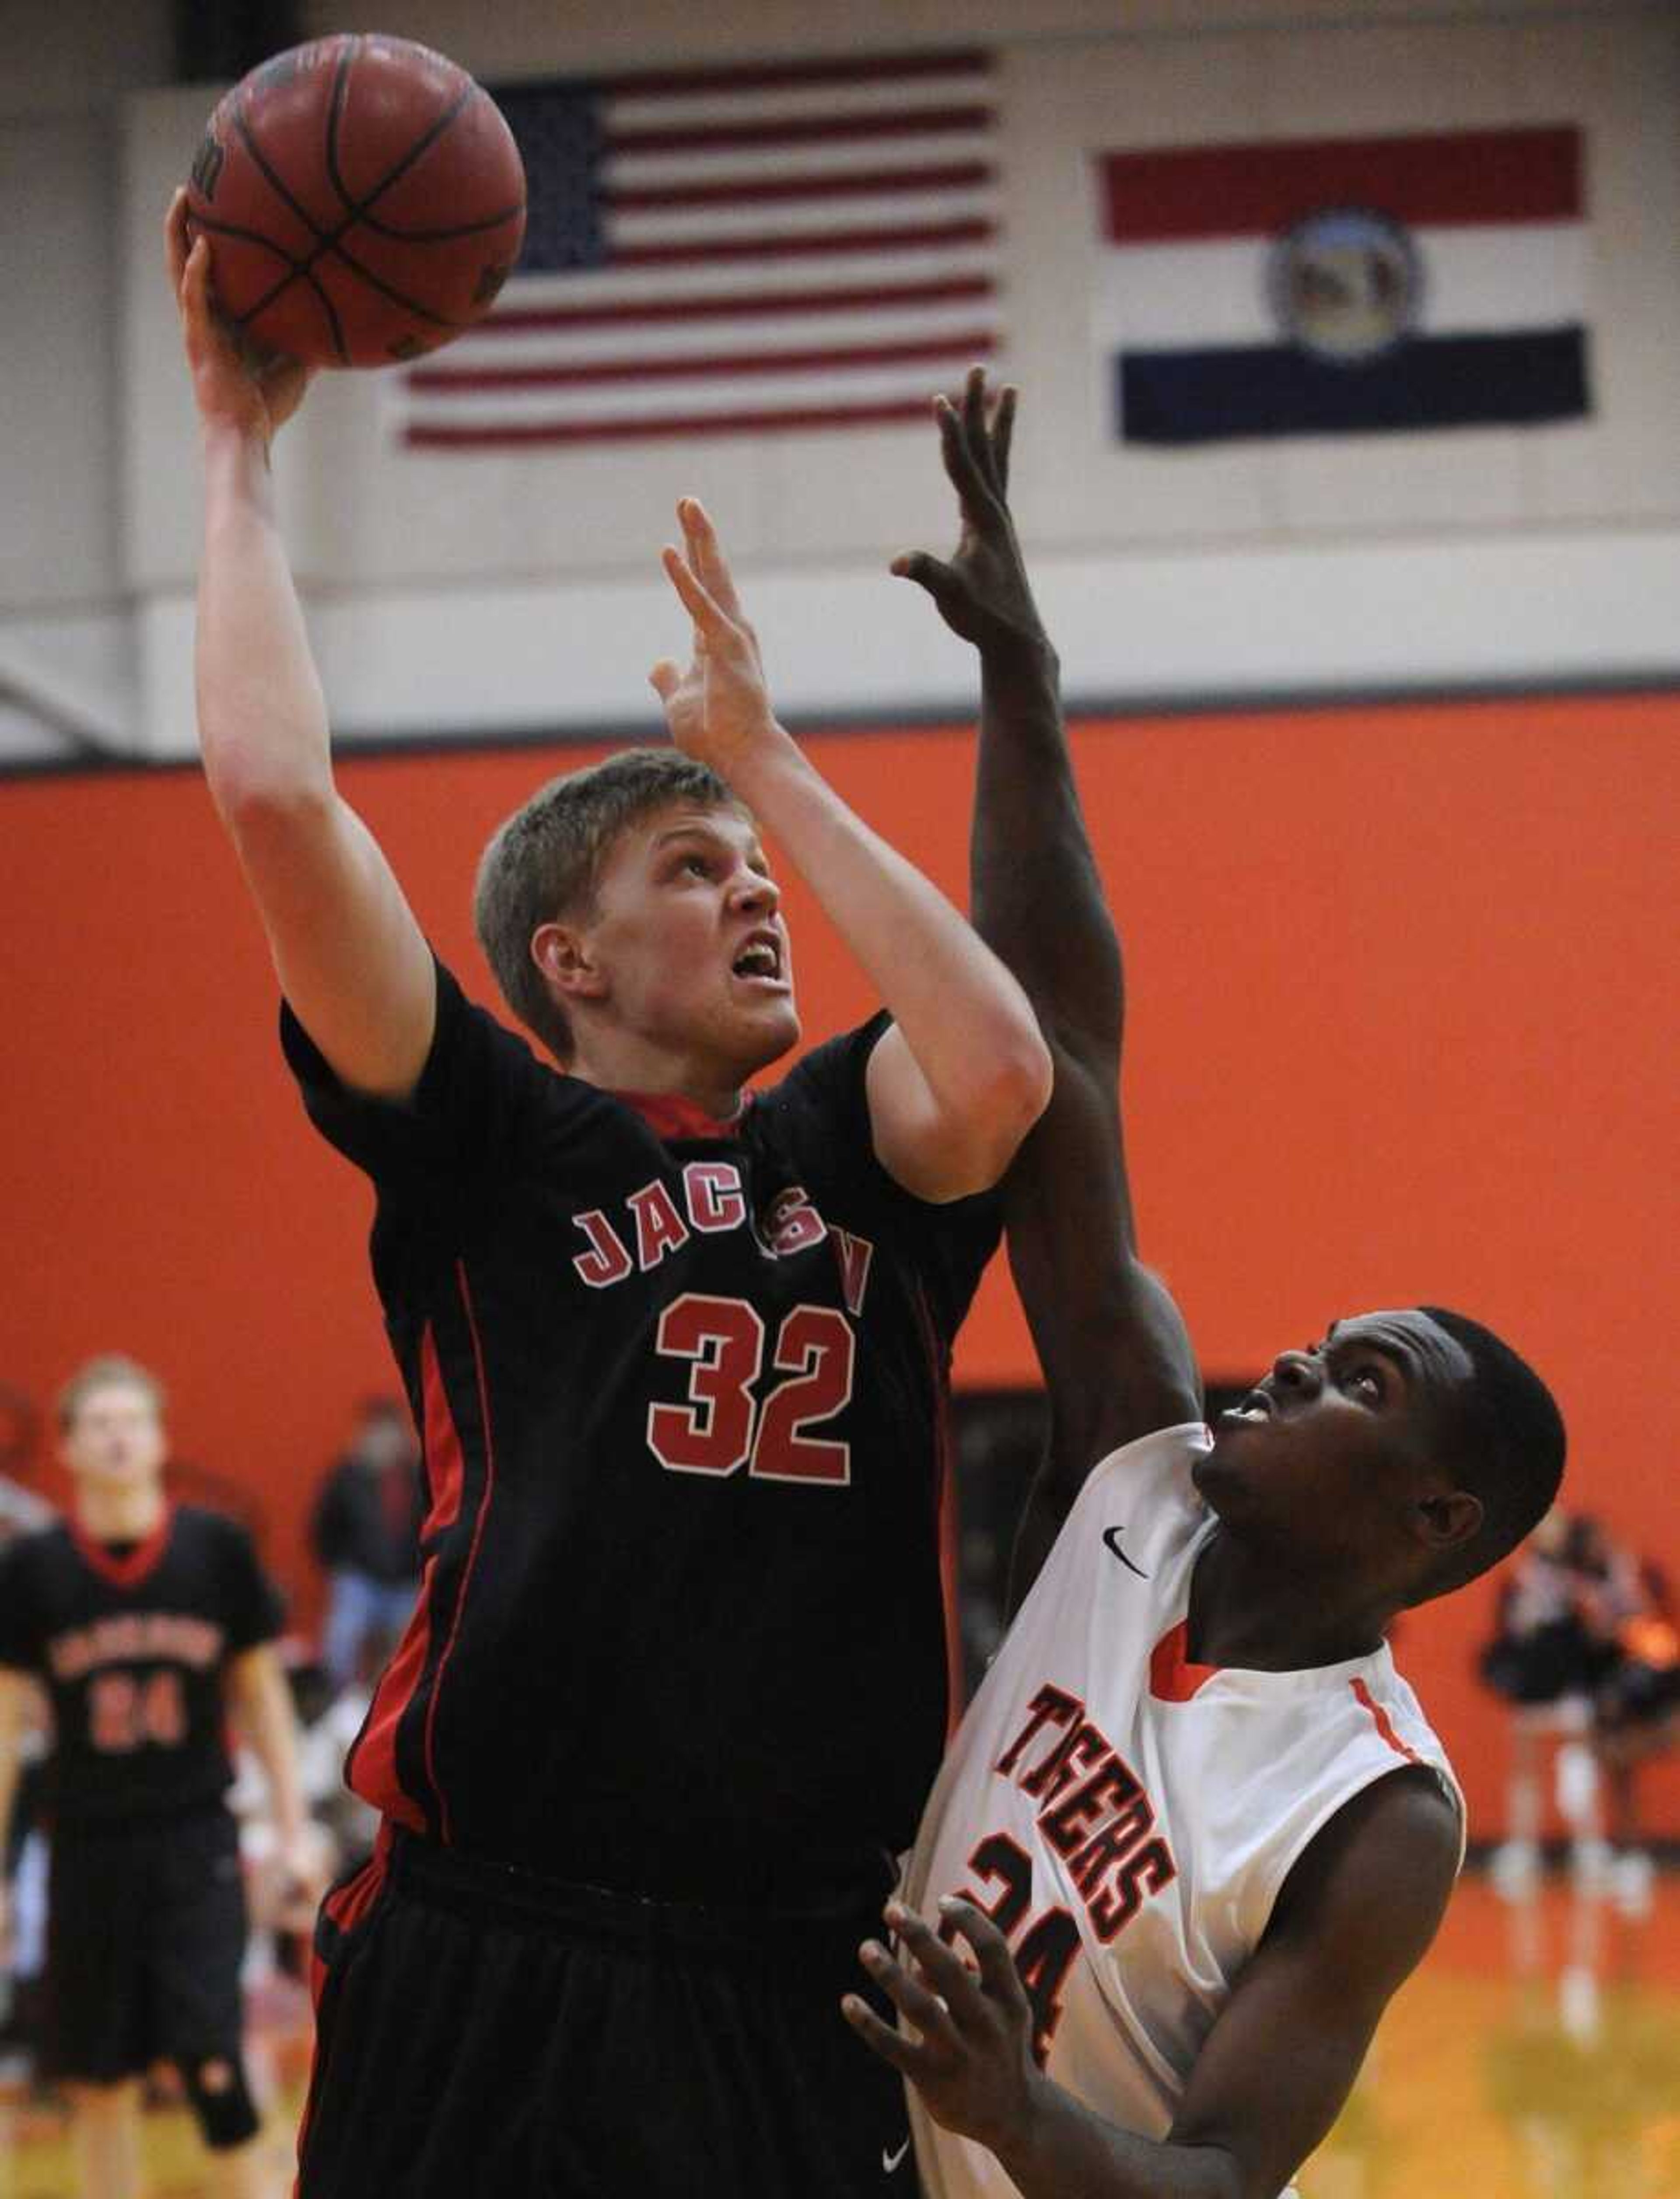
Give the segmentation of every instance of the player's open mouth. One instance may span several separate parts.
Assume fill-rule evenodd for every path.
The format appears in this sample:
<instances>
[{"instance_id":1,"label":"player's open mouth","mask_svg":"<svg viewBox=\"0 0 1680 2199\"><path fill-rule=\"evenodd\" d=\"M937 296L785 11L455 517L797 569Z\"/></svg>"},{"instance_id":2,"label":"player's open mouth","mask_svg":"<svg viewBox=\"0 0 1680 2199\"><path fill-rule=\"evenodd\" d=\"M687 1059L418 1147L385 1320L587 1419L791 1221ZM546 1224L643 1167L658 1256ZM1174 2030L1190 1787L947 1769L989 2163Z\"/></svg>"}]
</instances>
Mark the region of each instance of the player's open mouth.
<instances>
[{"instance_id":1,"label":"player's open mouth","mask_svg":"<svg viewBox=\"0 0 1680 2199\"><path fill-rule=\"evenodd\" d=\"M1253 1390L1235 1406L1226 1408L1220 1415L1222 1420L1254 1423L1264 1421L1275 1415L1275 1407L1271 1397L1263 1390Z\"/></svg>"},{"instance_id":2,"label":"player's open mouth","mask_svg":"<svg viewBox=\"0 0 1680 2199\"><path fill-rule=\"evenodd\" d=\"M770 933L760 933L749 941L732 963L732 973L738 978L786 990L779 940Z\"/></svg>"}]
</instances>

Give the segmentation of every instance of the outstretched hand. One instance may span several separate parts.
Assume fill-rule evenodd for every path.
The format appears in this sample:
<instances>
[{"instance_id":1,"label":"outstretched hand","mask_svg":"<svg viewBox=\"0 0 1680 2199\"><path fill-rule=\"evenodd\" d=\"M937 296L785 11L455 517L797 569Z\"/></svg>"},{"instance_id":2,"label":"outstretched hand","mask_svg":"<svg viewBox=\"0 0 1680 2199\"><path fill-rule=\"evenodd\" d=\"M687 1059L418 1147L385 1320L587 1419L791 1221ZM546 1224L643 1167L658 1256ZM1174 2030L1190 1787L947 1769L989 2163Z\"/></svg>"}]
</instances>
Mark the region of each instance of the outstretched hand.
<instances>
[{"instance_id":1,"label":"outstretched hand","mask_svg":"<svg viewBox=\"0 0 1680 2199\"><path fill-rule=\"evenodd\" d=\"M672 739L681 750L709 765L727 780L737 773L753 754L787 738L775 719L755 632L746 617L715 529L698 499L684 498L677 507L685 547L666 546L661 563L693 623L691 658L685 670L668 658L654 665L649 680L662 702Z\"/></svg>"},{"instance_id":2,"label":"outstretched hand","mask_svg":"<svg viewBox=\"0 0 1680 2199\"><path fill-rule=\"evenodd\" d=\"M189 211L185 189L177 189L166 219L166 260L171 284L181 319L183 343L195 403L204 426L226 426L266 446L301 404L314 370L281 354L259 353L242 344L218 317L210 293L211 242L202 231L189 242Z\"/></svg>"},{"instance_id":3,"label":"outstretched hand","mask_svg":"<svg viewBox=\"0 0 1680 2199\"><path fill-rule=\"evenodd\" d=\"M947 1924L969 1943L977 1969L912 1912L893 1901L884 1913L910 1961L896 1958L878 1941L866 1941L859 1953L864 1966L898 2009L902 2021L896 2030L881 2021L859 1996L846 1996L841 2012L869 2047L916 2085L932 2116L945 2127L995 2149L1009 2143L1029 2116L1032 2088L1042 2081L1032 2057L1032 2017L1028 2000L1003 1936L982 1912L966 1901L949 1899L939 1904Z\"/></svg>"},{"instance_id":4,"label":"outstretched hand","mask_svg":"<svg viewBox=\"0 0 1680 2199\"><path fill-rule=\"evenodd\" d=\"M1009 460L1016 402L1016 390L1007 384L992 401L983 367L971 368L959 403L941 395L933 401L945 467L959 499L961 524L957 545L950 561L940 561L924 551L904 554L892 561L891 571L915 581L931 596L948 627L985 652L1012 647L1042 650L1049 646L1032 594L1008 505Z\"/></svg>"}]
</instances>

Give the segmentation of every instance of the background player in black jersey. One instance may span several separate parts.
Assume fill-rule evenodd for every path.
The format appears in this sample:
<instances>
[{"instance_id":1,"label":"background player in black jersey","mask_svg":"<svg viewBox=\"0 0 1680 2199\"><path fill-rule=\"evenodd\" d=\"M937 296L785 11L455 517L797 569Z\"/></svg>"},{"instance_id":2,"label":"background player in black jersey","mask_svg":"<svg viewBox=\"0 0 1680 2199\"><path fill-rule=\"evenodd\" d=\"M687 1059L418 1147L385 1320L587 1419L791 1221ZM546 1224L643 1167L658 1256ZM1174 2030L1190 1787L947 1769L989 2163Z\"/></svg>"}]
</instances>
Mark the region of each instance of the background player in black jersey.
<instances>
[{"instance_id":1,"label":"background player in black jersey","mask_svg":"<svg viewBox=\"0 0 1680 2199\"><path fill-rule=\"evenodd\" d=\"M433 955L381 850L334 789L325 714L273 515L268 444L304 389L297 370L247 371L208 313L206 241L187 254L178 200L168 237L207 465L197 679L205 769L264 923L287 998L283 1041L313 1121L375 1183L375 1276L423 1446L430 1496L420 1602L350 1759L351 1782L387 1819L375 1860L324 1905L315 2076L299 2147L305 2199L538 2191L834 2199L879 2189L906 2147L902 2097L845 2032L835 1991L937 1766L947 1698L939 1552L943 1412L950 1342L997 1234L994 1210L966 1199L994 1184L1048 1095L1049 1056L1022 991L943 896L847 810L775 719L753 638L706 515L688 500L665 566L693 627L692 661L652 670L676 749L631 751L543 788L496 835L480 869L478 930L505 996L551 1061L471 1005ZM742 1088L799 1038L788 939L759 822L810 884L890 1010L748 1100Z\"/></svg>"},{"instance_id":2,"label":"background player in black jersey","mask_svg":"<svg viewBox=\"0 0 1680 2199\"><path fill-rule=\"evenodd\" d=\"M138 2079L155 2061L174 2062L229 2199L252 2199L275 2190L244 2069L240 1977L246 1923L236 1825L223 1799L233 1776L224 1736L230 1708L267 1775L285 1870L303 1885L313 1875L316 1850L305 1821L290 1694L272 1647L282 1610L245 1530L229 1518L167 1501L162 1387L143 1367L114 1355L90 1361L68 1381L60 1401L61 1453L74 1490L70 1517L18 1540L0 1556L0 1817L16 1780L18 1721L33 1677L49 1692L55 1732L46 1801L52 1837L44 2066L68 2091L85 2199L131 2199L140 2190Z\"/></svg>"},{"instance_id":3,"label":"background player in black jersey","mask_svg":"<svg viewBox=\"0 0 1680 2199\"><path fill-rule=\"evenodd\" d=\"M1046 2036L999 1928L971 1901L945 1899L939 1930L890 1903L904 1960L871 1940L863 1960L904 2020L891 2030L859 1999L846 2012L868 2044L911 2080L935 2126L991 2149L1002 2167L929 2132L924 2167L943 2199L1010 2190L1041 2199L1272 2199L1335 2120L1387 1998L1425 1953L1440 1920L1462 1852L1462 1823L1445 1783L1388 1729L1386 1747L1413 1761L1383 1771L1311 1834L1277 1892L1261 1938L1210 2021L1188 2074L1171 2068L1170 2129L1142 2138L1101 2114L1101 2049L1087 2044L1080 2097L1049 2079L1034 2057ZM1061 717L1057 662L1034 604L1006 502L1014 391L991 409L978 369L958 404L939 408L944 460L962 505L962 536L950 562L916 552L897 562L981 655L982 709L973 855L974 919L1033 998L1055 1057L1055 1094L1004 1184L1008 1248L1048 1385L1052 1432L1016 1550L1011 1609L1024 1599L1094 1466L1136 1438L1202 1419L1200 1377L1179 1309L1138 1257L1117 1093L1125 1006L1119 950L1082 817ZM1564 1432L1553 1400L1530 1368L1479 1325L1439 1309L1408 1308L1334 1323L1324 1344L1283 1354L1243 1404L1225 1414L1193 1478L1218 1524L1195 1558L1183 1654L1193 1666L1287 1677L1371 1657L1397 1611L1464 1585L1512 1549L1553 1502L1563 1462ZM1061 1833L1032 1864L1029 1914L1084 1899ZM947 1821L946 1852L977 1863L1002 1764L973 1756L974 1822ZM1200 1858L1187 1846L1154 1884L1153 1899L1195 1904ZM1208 2000L1208 1976L1166 1976L1166 2003ZM1019 1677L1007 1634L992 1670L1000 1687ZM1107 2051L1134 2051L1111 2016ZM944 1804L937 1799L916 1852L920 1864ZM1140 1548L1148 1523L1131 1516L1125 1548ZM1227 1869L1220 1898L1235 1904L1244 1887ZM1243 1836L1259 1850L1273 1828L1253 1822ZM1136 1959L1160 1966L1162 1933Z\"/></svg>"}]
</instances>

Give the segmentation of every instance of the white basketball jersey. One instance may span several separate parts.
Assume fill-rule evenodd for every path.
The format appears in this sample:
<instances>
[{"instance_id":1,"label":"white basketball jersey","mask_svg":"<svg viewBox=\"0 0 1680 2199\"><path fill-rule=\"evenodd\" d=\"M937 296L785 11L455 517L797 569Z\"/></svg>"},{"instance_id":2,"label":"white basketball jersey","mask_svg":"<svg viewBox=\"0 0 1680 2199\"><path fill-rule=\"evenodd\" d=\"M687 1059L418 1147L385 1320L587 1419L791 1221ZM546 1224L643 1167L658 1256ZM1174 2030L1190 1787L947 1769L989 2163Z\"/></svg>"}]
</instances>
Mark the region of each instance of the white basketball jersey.
<instances>
[{"instance_id":1,"label":"white basketball jersey","mask_svg":"<svg viewBox=\"0 0 1680 2199\"><path fill-rule=\"evenodd\" d=\"M1446 1756L1386 1650L1316 1670L1269 1671L1187 1664L1183 1648L1193 1564L1216 1523L1190 1481L1192 1463L1212 1445L1207 1429L1193 1425L1151 1434L1110 1455L1091 1474L960 1728L928 1805L904 1884L907 1900L925 1916L941 1896L959 1893L991 1915L1006 1935L1034 2006L1038 2049L1052 2079L1111 2122L1152 2140L1165 2138L1204 2039L1262 1936L1286 1875L1313 1835L1357 1791L1408 1761L1432 1765L1464 1811ZM990 2152L934 2125L909 2087L917 2156L927 2199L1003 2199L1017 2189Z\"/></svg>"}]
</instances>

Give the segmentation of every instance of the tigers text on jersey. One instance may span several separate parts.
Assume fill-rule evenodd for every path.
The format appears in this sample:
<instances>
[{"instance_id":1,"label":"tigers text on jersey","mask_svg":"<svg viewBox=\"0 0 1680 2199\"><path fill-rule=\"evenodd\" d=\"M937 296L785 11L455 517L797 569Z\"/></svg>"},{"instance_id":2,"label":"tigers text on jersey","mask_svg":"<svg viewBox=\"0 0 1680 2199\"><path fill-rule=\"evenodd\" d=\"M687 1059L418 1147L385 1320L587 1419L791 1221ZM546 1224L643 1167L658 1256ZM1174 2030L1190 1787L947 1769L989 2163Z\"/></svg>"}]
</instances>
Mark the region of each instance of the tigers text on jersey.
<instances>
[{"instance_id":1,"label":"tigers text on jersey","mask_svg":"<svg viewBox=\"0 0 1680 2199\"><path fill-rule=\"evenodd\" d=\"M928 1805L905 1884L905 1899L924 1915L945 1895L958 1894L990 1915L1008 1939L1035 2013L1035 2050L1051 2078L1114 2125L1153 2140L1166 2136L1201 2044L1262 1936L1284 1879L1314 1834L1355 1793L1408 1761L1430 1764L1463 1806L1443 1750L1386 1650L1316 1670L1270 1671L1187 1664L1184 1649L1192 1571L1215 1522L1190 1482L1191 1467L1212 1439L1193 1425L1149 1435L1113 1454L1093 1471L964 1720ZM918 2158L928 2199L997 2199L1017 2190L989 2151L935 2126L910 2090Z\"/></svg>"},{"instance_id":2,"label":"tigers text on jersey","mask_svg":"<svg viewBox=\"0 0 1680 2199\"><path fill-rule=\"evenodd\" d=\"M73 1826L188 1810L216 1801L231 1782L222 1677L229 1659L279 1633L283 1607L243 1526L210 1510L171 1507L149 1537L119 1552L94 1541L67 1520L22 1537L0 1555L0 1664L38 1673L52 1700L55 1738L49 1770L49 1806L57 1822Z\"/></svg>"},{"instance_id":3,"label":"tigers text on jersey","mask_svg":"<svg viewBox=\"0 0 1680 2199\"><path fill-rule=\"evenodd\" d=\"M374 1273L422 1440L430 1495L420 1601L351 1756L350 1783L400 1826L478 1855L559 1877L662 1897L753 1899L850 1874L908 1846L945 1739L948 1694L939 1533L948 1349L998 1231L995 1201L928 1206L888 1178L873 1153L863 1072L883 1021L817 1049L727 1124L681 1100L619 1096L558 1072L465 996L440 966L434 1042L414 1100L398 1107L348 1094L289 1014L283 1037L317 1127L375 1180Z\"/></svg>"}]
</instances>

